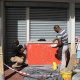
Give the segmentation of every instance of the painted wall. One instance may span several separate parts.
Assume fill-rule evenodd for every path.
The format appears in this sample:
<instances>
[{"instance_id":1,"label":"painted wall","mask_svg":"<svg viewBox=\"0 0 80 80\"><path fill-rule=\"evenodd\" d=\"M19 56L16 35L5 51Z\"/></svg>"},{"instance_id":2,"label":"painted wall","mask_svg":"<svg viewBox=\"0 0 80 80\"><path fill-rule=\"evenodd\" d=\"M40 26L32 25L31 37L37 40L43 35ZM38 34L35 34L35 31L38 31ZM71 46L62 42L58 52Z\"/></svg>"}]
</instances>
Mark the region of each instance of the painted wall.
<instances>
[{"instance_id":1,"label":"painted wall","mask_svg":"<svg viewBox=\"0 0 80 80\"><path fill-rule=\"evenodd\" d=\"M28 43L27 48L27 64L30 65L52 65L52 64L54 60L57 64L61 64L61 63L58 58L58 52L57 54L58 48L52 48L51 45L53 43Z\"/></svg>"}]
</instances>

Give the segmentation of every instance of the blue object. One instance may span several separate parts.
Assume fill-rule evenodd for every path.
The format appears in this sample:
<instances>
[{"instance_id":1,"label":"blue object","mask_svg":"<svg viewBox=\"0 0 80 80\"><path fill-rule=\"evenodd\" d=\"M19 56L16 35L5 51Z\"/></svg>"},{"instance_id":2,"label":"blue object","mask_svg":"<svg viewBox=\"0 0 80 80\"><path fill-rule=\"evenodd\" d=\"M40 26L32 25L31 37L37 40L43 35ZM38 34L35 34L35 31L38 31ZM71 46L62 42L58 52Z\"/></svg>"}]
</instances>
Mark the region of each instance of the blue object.
<instances>
[{"instance_id":1,"label":"blue object","mask_svg":"<svg viewBox=\"0 0 80 80\"><path fill-rule=\"evenodd\" d=\"M77 58L80 58L80 51L77 51L77 55L78 53Z\"/></svg>"}]
</instances>

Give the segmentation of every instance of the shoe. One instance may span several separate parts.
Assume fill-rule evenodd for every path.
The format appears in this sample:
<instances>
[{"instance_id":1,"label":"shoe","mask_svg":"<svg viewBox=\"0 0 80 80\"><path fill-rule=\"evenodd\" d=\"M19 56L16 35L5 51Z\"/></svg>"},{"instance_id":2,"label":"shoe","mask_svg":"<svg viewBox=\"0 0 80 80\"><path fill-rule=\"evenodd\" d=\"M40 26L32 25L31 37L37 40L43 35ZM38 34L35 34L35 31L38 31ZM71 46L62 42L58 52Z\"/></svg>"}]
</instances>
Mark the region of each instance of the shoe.
<instances>
[{"instance_id":1,"label":"shoe","mask_svg":"<svg viewBox=\"0 0 80 80\"><path fill-rule=\"evenodd\" d=\"M13 69L17 71L17 68L15 68Z\"/></svg>"},{"instance_id":2,"label":"shoe","mask_svg":"<svg viewBox=\"0 0 80 80\"><path fill-rule=\"evenodd\" d=\"M21 67L23 65L16 65L18 66L14 66L17 67Z\"/></svg>"}]
</instances>

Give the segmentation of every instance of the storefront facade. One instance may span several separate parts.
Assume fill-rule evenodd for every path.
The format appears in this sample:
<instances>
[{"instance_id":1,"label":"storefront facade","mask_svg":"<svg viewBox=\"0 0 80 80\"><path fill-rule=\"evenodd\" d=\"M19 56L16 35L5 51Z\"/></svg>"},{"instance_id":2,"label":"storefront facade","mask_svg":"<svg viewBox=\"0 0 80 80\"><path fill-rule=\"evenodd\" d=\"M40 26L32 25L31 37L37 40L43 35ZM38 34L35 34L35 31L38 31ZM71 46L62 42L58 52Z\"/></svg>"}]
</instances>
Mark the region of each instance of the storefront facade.
<instances>
[{"instance_id":1,"label":"storefront facade","mask_svg":"<svg viewBox=\"0 0 80 80\"><path fill-rule=\"evenodd\" d=\"M5 56L4 56L6 62L6 58L5 57L7 57L8 62L10 62L10 58L12 55L11 51L11 47L13 43L13 40L18 39L22 45L27 44L27 52L24 53L28 56L26 56L26 63L30 65L51 65L53 61L56 61L58 65L59 63L60 65L60 61L54 56L58 53L56 52L58 48L51 48L50 45L52 44L52 40L56 37L56 34L53 29L54 25L59 25L62 29L66 29L68 34L68 42L71 43L75 43L75 36L80 36L79 31L80 27L79 26L80 22L79 18L80 18L79 14L80 12L80 8L79 4L80 2L78 0L74 1L76 0L49 0L45 1L47 0L40 1L42 0L36 1L37 0L32 1L28 0L22 1L12 0L14 1L4 0L6 1L2 1L3 5L0 6L3 7L4 10L1 9L1 14L2 18L1 19L2 24L0 30L4 32L3 37L1 39L2 46L4 46L4 55L7 55ZM37 41L40 39L44 39L47 41ZM3 25L3 20L5 21L5 25ZM5 14L5 17L2 16L4 16ZM2 27L3 26L5 27Z\"/></svg>"}]
</instances>

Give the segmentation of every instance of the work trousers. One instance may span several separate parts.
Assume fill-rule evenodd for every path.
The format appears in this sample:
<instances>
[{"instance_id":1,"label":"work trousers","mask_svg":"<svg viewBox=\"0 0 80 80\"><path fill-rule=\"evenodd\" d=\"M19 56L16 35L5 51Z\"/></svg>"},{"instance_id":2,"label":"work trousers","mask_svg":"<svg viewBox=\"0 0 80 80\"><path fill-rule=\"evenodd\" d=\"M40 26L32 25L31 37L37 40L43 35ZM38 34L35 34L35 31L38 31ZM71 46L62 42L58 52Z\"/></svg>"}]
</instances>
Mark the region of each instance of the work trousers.
<instances>
[{"instance_id":1,"label":"work trousers","mask_svg":"<svg viewBox=\"0 0 80 80\"><path fill-rule=\"evenodd\" d=\"M19 56L21 57L18 56L14 56L16 57L13 57L12 56L11 61L14 62L16 63L12 65L13 68L16 67L24 62L24 56Z\"/></svg>"},{"instance_id":2,"label":"work trousers","mask_svg":"<svg viewBox=\"0 0 80 80\"><path fill-rule=\"evenodd\" d=\"M61 65L60 69L65 68L66 67L67 57L67 52L69 47L67 46L69 45L63 45L62 52L62 56Z\"/></svg>"}]
</instances>

